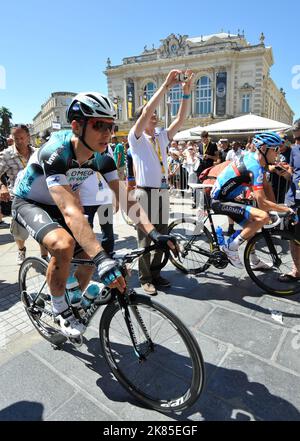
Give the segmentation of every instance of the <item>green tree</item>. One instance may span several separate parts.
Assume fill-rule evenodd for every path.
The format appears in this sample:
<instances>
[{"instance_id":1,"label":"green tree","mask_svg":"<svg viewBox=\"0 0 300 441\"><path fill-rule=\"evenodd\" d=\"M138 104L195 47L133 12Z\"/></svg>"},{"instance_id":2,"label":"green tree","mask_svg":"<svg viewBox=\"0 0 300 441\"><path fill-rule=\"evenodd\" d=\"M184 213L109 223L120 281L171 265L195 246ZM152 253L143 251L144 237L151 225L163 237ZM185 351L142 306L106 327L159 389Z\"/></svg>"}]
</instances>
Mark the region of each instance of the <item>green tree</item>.
<instances>
[{"instance_id":1,"label":"green tree","mask_svg":"<svg viewBox=\"0 0 300 441\"><path fill-rule=\"evenodd\" d=\"M1 107L0 110L0 117L1 121L0 130L0 134L3 136L8 137L10 133L11 121L10 121L12 118L12 114L9 109L5 107Z\"/></svg>"}]
</instances>

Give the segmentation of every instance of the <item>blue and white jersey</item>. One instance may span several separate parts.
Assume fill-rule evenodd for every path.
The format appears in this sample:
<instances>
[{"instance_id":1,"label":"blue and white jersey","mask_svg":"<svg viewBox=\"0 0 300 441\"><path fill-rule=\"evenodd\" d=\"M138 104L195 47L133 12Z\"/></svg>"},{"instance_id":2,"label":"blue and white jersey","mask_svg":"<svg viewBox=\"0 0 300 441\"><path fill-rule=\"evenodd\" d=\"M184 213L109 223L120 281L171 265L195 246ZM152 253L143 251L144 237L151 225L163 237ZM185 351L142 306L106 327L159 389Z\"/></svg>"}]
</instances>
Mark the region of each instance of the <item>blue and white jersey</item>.
<instances>
[{"instance_id":1,"label":"blue and white jersey","mask_svg":"<svg viewBox=\"0 0 300 441\"><path fill-rule=\"evenodd\" d=\"M211 191L211 197L216 200L228 201L234 199L245 191L246 187L251 187L255 191L263 189L263 183L265 171L263 167L259 164L257 156L253 154L247 154L240 160L239 164L231 163L220 173Z\"/></svg>"},{"instance_id":2,"label":"blue and white jersey","mask_svg":"<svg viewBox=\"0 0 300 441\"><path fill-rule=\"evenodd\" d=\"M49 205L56 205L48 189L55 186L70 186L72 191L76 191L84 181L96 171L100 172L108 183L114 180L118 180L118 176L116 166L114 161L109 155L96 152L84 164L79 164L76 158L71 140L73 134L71 130L64 130L52 134L48 142L32 155L26 167L18 176L14 189L14 193L17 197Z\"/></svg>"}]
</instances>

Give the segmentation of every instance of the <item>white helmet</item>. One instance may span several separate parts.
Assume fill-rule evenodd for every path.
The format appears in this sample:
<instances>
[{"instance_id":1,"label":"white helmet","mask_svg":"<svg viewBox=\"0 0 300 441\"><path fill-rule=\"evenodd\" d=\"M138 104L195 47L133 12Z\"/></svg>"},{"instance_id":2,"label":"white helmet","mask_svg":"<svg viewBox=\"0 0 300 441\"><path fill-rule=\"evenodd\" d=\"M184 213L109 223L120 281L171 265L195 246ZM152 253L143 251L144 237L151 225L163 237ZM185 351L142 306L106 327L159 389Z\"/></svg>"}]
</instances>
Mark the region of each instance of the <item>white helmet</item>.
<instances>
[{"instance_id":1,"label":"white helmet","mask_svg":"<svg viewBox=\"0 0 300 441\"><path fill-rule=\"evenodd\" d=\"M71 123L73 119L78 120L92 118L105 118L116 119L116 113L113 104L109 98L102 94L97 92L81 92L74 97L67 111L67 120Z\"/></svg>"}]
</instances>

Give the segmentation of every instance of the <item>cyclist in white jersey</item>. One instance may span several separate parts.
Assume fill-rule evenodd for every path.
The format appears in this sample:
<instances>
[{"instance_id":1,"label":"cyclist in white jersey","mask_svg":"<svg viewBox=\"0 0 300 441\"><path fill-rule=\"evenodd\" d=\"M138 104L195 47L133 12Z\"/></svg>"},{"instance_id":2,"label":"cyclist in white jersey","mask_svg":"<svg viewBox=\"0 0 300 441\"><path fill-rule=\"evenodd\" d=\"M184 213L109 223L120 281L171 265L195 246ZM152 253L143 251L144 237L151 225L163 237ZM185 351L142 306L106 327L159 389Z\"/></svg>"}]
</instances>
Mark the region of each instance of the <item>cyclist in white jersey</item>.
<instances>
[{"instance_id":1,"label":"cyclist in white jersey","mask_svg":"<svg viewBox=\"0 0 300 441\"><path fill-rule=\"evenodd\" d=\"M100 172L106 180L118 199L120 190L126 195L125 184L120 184L113 159L106 155L102 155L110 140L116 116L113 104L106 96L96 92L86 92L75 96L67 112L68 121L71 123L72 131L62 131L55 134L30 160L14 189L15 197L12 209L13 216L36 240L47 248L51 256L47 272L47 282L50 288L53 311L63 333L69 337L77 337L85 331L84 326L76 320L65 298L65 288L70 269L70 264L75 248L80 248L81 252L77 257L82 258L91 258L97 267L100 279L105 285L123 292L125 288L125 281L120 272L116 261L110 258L102 248L83 213L83 208L76 193L82 183L94 172ZM149 221L144 211L140 208L140 222L138 226L156 243L164 247L169 247L176 252L175 240L166 235L160 235ZM86 267L79 267L75 274L83 291L87 287L93 272L93 267L89 271ZM128 211L135 202L128 201Z\"/></svg>"}]
</instances>

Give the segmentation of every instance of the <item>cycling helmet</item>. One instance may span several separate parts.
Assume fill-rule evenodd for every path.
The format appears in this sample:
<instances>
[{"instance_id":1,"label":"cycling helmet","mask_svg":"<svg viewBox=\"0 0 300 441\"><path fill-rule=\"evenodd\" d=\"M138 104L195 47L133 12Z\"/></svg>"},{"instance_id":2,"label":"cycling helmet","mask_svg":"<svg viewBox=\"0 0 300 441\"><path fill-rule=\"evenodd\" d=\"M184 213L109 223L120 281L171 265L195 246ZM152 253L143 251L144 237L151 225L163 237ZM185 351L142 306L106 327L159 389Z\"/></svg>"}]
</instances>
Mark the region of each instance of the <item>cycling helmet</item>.
<instances>
[{"instance_id":1,"label":"cycling helmet","mask_svg":"<svg viewBox=\"0 0 300 441\"><path fill-rule=\"evenodd\" d=\"M279 135L274 132L263 132L265 133L261 133L254 136L252 142L258 150L264 145L268 148L275 148L282 144L284 142L282 138Z\"/></svg>"},{"instance_id":2,"label":"cycling helmet","mask_svg":"<svg viewBox=\"0 0 300 441\"><path fill-rule=\"evenodd\" d=\"M94 150L89 146L85 140L85 135L87 127L88 121L91 118L109 118L115 120L116 118L116 112L112 102L111 102L109 98L102 94L97 92L83 92L76 95L73 99L67 111L67 120L70 124L74 120L80 121L84 121L81 134L78 139L85 145L85 147L94 152Z\"/></svg>"},{"instance_id":3,"label":"cycling helmet","mask_svg":"<svg viewBox=\"0 0 300 441\"><path fill-rule=\"evenodd\" d=\"M67 119L70 124L74 119L79 120L93 118L107 118L116 119L116 112L112 102L111 102L109 98L102 94L97 92L83 92L76 95L73 99L67 111Z\"/></svg>"}]
</instances>

